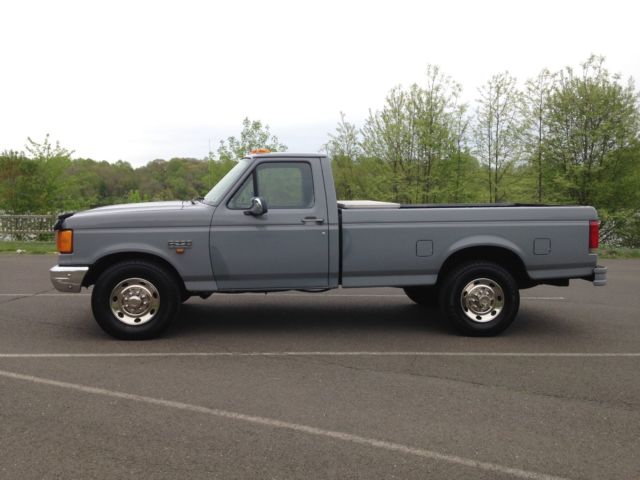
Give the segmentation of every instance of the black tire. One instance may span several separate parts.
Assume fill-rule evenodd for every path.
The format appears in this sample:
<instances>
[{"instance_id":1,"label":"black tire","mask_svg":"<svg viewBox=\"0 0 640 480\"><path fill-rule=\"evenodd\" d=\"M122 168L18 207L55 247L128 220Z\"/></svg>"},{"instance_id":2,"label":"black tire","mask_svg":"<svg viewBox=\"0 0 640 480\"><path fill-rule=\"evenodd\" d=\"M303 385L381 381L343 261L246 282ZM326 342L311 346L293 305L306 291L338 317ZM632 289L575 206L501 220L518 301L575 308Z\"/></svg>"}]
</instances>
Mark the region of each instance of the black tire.
<instances>
[{"instance_id":1,"label":"black tire","mask_svg":"<svg viewBox=\"0 0 640 480\"><path fill-rule=\"evenodd\" d=\"M519 291L517 283L509 271L497 264L486 261L475 261L462 264L451 271L445 278L440 291L440 304L443 314L461 334L469 336L494 336L505 330L514 320L519 308Z\"/></svg>"},{"instance_id":2,"label":"black tire","mask_svg":"<svg viewBox=\"0 0 640 480\"><path fill-rule=\"evenodd\" d=\"M437 290L435 286L412 286L410 287L404 287L403 289L406 295L415 303L425 307L434 307L438 305L438 294Z\"/></svg>"},{"instance_id":3,"label":"black tire","mask_svg":"<svg viewBox=\"0 0 640 480\"><path fill-rule=\"evenodd\" d=\"M160 336L178 314L181 302L181 290L172 274L158 264L143 260L131 260L118 263L110 267L99 276L93 288L91 303L94 316L100 327L107 333L116 338L124 340L144 340Z\"/></svg>"}]
</instances>

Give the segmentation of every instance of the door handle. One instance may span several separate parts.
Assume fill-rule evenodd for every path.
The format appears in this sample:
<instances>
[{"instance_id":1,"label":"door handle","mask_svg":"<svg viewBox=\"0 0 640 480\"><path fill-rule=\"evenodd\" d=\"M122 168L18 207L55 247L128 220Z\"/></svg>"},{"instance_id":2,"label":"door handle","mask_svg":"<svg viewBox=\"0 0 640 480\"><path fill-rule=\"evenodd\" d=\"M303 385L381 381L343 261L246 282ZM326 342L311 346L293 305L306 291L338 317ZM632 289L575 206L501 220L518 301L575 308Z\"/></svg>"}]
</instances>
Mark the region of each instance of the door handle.
<instances>
[{"instance_id":1,"label":"door handle","mask_svg":"<svg viewBox=\"0 0 640 480\"><path fill-rule=\"evenodd\" d=\"M323 218L313 217L305 217L302 219L302 223L306 224L309 223L321 224L324 223L324 219Z\"/></svg>"}]
</instances>

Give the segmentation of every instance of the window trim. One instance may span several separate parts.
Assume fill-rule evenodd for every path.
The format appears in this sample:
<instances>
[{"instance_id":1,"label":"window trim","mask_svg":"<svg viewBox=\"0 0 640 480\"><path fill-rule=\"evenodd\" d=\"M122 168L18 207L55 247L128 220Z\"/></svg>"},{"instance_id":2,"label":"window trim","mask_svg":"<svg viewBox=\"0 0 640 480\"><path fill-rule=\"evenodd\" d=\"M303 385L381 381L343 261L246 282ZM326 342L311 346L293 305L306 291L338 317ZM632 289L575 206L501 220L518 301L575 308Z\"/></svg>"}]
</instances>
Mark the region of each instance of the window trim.
<instances>
[{"instance_id":1,"label":"window trim","mask_svg":"<svg viewBox=\"0 0 640 480\"><path fill-rule=\"evenodd\" d=\"M309 166L311 177L311 184L313 196L313 204L308 207L272 207L268 204L267 206L269 210L311 210L316 207L316 200L313 167L311 162L303 160L297 160L293 161L273 160L256 163L245 178L244 177L238 186L231 194L225 203L225 207L229 210L236 211L243 211L248 209L246 208L234 208L229 205L235 196L243 187L250 175L252 179L254 195L258 188L258 183L256 173L258 168L263 165L276 164L305 164Z\"/></svg>"}]
</instances>

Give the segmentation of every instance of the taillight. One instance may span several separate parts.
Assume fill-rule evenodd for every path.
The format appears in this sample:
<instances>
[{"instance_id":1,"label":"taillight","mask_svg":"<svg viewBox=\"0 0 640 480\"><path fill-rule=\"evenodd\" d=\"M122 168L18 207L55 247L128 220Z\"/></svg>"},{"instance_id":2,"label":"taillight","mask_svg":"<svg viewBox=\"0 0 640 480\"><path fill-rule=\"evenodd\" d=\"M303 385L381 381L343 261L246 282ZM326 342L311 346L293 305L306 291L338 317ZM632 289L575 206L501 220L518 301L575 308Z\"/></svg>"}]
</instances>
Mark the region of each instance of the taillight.
<instances>
[{"instance_id":1,"label":"taillight","mask_svg":"<svg viewBox=\"0 0 640 480\"><path fill-rule=\"evenodd\" d=\"M597 220L591 220L589 223L589 249L590 253L594 253L597 251L599 244L599 226L600 222Z\"/></svg>"},{"instance_id":2,"label":"taillight","mask_svg":"<svg viewBox=\"0 0 640 480\"><path fill-rule=\"evenodd\" d=\"M58 252L64 254L68 254L73 253L73 230L56 230L56 245Z\"/></svg>"}]
</instances>

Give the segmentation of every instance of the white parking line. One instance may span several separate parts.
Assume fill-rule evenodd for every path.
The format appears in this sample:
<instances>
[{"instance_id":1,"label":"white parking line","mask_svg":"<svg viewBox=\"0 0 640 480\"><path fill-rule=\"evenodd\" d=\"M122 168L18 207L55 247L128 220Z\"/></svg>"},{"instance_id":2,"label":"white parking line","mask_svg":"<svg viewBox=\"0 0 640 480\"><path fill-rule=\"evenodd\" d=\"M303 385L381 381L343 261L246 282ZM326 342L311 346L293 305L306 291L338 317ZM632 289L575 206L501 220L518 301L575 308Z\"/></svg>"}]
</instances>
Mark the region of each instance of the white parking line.
<instances>
[{"instance_id":1,"label":"white parking line","mask_svg":"<svg viewBox=\"0 0 640 480\"><path fill-rule=\"evenodd\" d=\"M297 297L335 298L338 297L397 297L408 298L403 294L341 294L301 293L291 294L272 292L270 296ZM0 293L0 296L17 297L23 297L38 296L47 297L70 296L90 296L90 293L64 293ZM522 296L521 300L551 300L553 301L566 300L566 298L561 296ZM251 295L255 295L264 296L264 293L251 293Z\"/></svg>"},{"instance_id":2,"label":"white parking line","mask_svg":"<svg viewBox=\"0 0 640 480\"><path fill-rule=\"evenodd\" d=\"M97 353L0 353L0 359L21 358L111 358L152 357L315 357L425 357L499 357L544 358L640 358L640 352L468 352L392 351L284 351L280 352L119 352Z\"/></svg>"},{"instance_id":3,"label":"white parking line","mask_svg":"<svg viewBox=\"0 0 640 480\"><path fill-rule=\"evenodd\" d=\"M292 294L280 293L275 294L281 296L295 297L302 296L312 296L316 297L320 296L329 298L342 297L398 297L409 298L404 294L325 294L303 293ZM559 296L555 296L527 297L525 296L520 299L531 300L565 300L565 297Z\"/></svg>"},{"instance_id":4,"label":"white parking line","mask_svg":"<svg viewBox=\"0 0 640 480\"><path fill-rule=\"evenodd\" d=\"M162 399L138 395L38 377L0 370L0 376L15 380L20 380L38 384L78 391L84 393L138 402L169 408L240 421L257 425L281 429L363 445L437 461L508 475L518 478L530 480L567 480L560 477L510 467L488 462L483 462L454 455L446 454L426 449L418 448L378 439L361 436L344 432L330 430L263 417Z\"/></svg>"},{"instance_id":5,"label":"white parking line","mask_svg":"<svg viewBox=\"0 0 640 480\"><path fill-rule=\"evenodd\" d=\"M0 293L0 296L15 297L23 297L44 296L46 297L51 296L87 296L91 294L85 293L87 294L76 293Z\"/></svg>"},{"instance_id":6,"label":"white parking line","mask_svg":"<svg viewBox=\"0 0 640 480\"><path fill-rule=\"evenodd\" d=\"M521 297L521 300L546 300L557 301L566 300L566 298L561 296L551 297L553 296L547 297L542 297L544 296L538 297L528 297L524 296L526 297Z\"/></svg>"}]
</instances>

